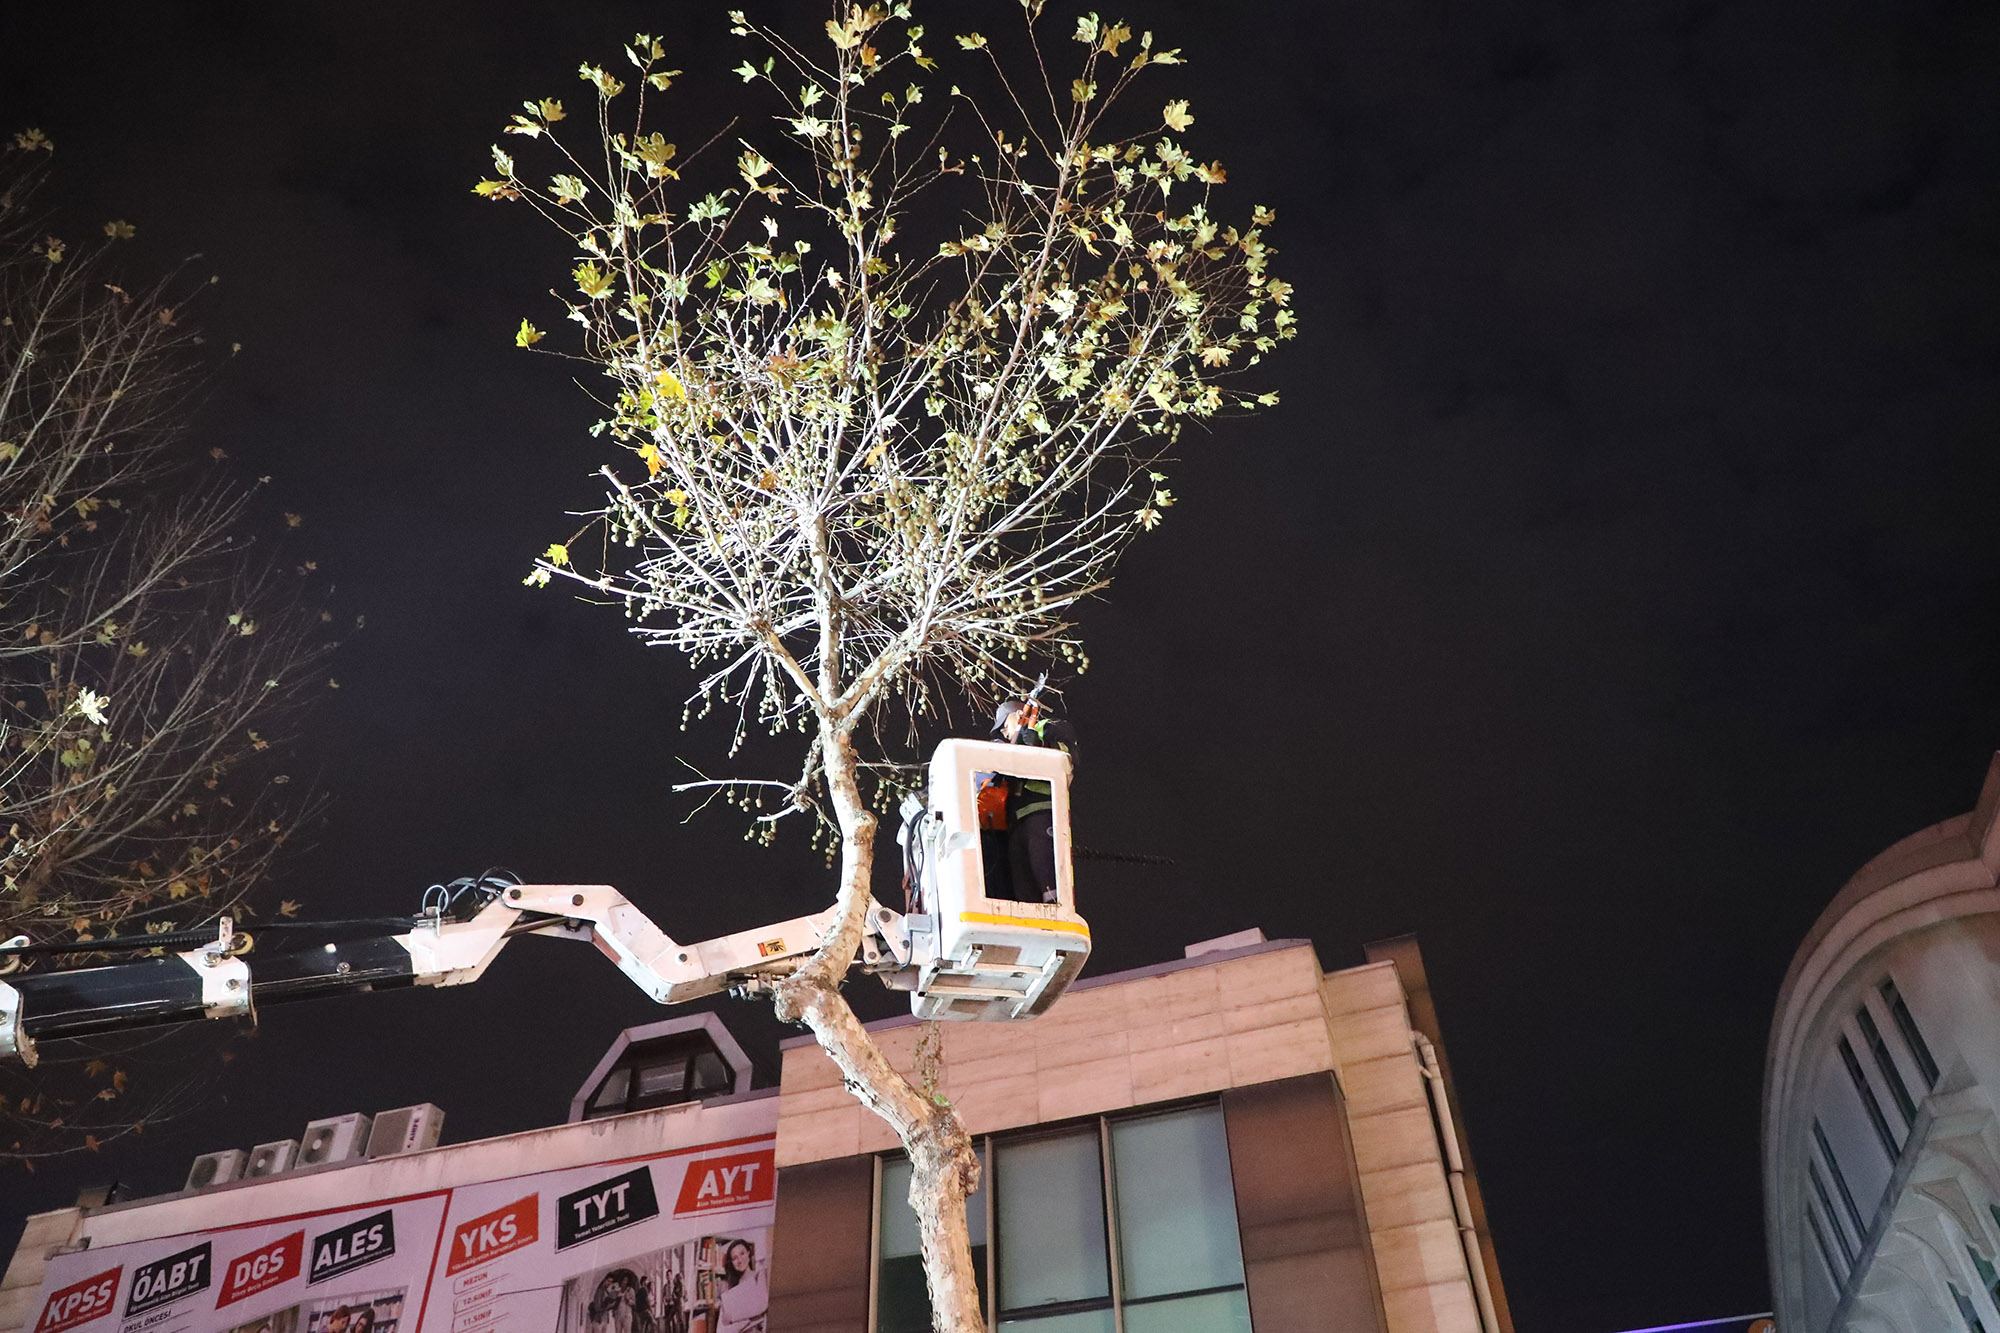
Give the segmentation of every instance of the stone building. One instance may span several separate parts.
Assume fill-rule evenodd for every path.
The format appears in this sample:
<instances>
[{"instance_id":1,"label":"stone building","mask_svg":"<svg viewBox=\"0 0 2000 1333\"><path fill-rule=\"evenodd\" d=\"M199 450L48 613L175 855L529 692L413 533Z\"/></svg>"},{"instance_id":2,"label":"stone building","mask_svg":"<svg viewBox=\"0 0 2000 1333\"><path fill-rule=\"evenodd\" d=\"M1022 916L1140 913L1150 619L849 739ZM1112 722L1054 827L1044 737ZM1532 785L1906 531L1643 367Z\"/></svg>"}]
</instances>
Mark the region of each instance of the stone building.
<instances>
[{"instance_id":1,"label":"stone building","mask_svg":"<svg viewBox=\"0 0 2000 1333\"><path fill-rule=\"evenodd\" d=\"M1255 931L1191 947L1180 961L1076 982L1049 1013L1027 1024L944 1024L940 1085L977 1138L987 1171L970 1216L991 1327L1031 1333L1365 1333L1511 1333L1511 1321L1415 940L1370 946L1364 965L1325 973L1309 941L1266 941ZM819 1049L803 1039L785 1046L779 1088L747 1092L747 1062L711 1014L628 1030L580 1088L569 1125L474 1143L326 1165L155 1199L68 1209L34 1218L0 1289L0 1333L126 1333L140 1312L146 1333L350 1333L364 1317L373 1333L482 1333L486 1327L577 1333L644 1327L660 1333L736 1333L763 1317L768 1333L913 1333L929 1325L902 1160L890 1135L854 1102ZM906 1018L875 1026L891 1058L907 1068L921 1027ZM400 1252L381 1255L384 1219Z\"/></svg>"},{"instance_id":2,"label":"stone building","mask_svg":"<svg viewBox=\"0 0 2000 1333\"><path fill-rule=\"evenodd\" d=\"M1778 1326L1790 1333L1993 1333L2000 1328L2000 987L2000 762L1996 757L1974 809L1898 841L1860 869L1825 910L1796 954L1781 992L1767 1056L1764 1137L1767 1240Z\"/></svg>"}]
</instances>

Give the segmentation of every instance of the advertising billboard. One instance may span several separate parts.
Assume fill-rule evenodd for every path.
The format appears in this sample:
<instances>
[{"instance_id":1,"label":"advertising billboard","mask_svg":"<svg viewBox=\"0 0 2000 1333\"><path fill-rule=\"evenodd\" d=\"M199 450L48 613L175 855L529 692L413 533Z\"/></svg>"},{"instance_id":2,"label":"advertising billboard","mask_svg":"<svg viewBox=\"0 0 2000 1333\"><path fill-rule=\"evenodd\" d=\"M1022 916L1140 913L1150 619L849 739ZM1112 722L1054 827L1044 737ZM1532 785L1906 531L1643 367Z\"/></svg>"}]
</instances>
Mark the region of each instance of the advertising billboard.
<instances>
[{"instance_id":1,"label":"advertising billboard","mask_svg":"<svg viewBox=\"0 0 2000 1333\"><path fill-rule=\"evenodd\" d=\"M775 1183L774 1136L766 1135L496 1180L60 1255L49 1261L29 1333L628 1333L765 1333ZM253 1208L254 1190L240 1195Z\"/></svg>"}]
</instances>

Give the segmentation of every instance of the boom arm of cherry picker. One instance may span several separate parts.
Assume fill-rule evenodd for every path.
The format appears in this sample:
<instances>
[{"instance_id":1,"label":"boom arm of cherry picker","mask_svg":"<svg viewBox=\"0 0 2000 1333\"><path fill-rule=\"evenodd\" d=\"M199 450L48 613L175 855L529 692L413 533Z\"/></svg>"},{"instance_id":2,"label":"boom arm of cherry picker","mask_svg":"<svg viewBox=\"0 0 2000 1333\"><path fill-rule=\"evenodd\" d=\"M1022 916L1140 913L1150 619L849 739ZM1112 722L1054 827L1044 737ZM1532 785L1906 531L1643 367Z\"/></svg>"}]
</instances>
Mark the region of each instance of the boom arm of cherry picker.
<instances>
[{"instance_id":1,"label":"boom arm of cherry picker","mask_svg":"<svg viewBox=\"0 0 2000 1333\"><path fill-rule=\"evenodd\" d=\"M216 939L192 950L123 964L45 972L5 972L24 952L79 949L77 945L0 944L0 1056L33 1063L36 1040L94 1035L198 1019L250 1015L258 1005L344 992L477 981L508 941L524 933L590 940L656 1002L679 1003L728 989L765 987L819 947L838 916L835 909L690 945L679 945L615 889L604 886L502 884L479 880L492 895L466 920L437 907L419 918L370 925L321 944L247 954L226 917ZM871 902L857 964L911 995L913 1012L924 1019L1013 1022L1042 1014L1079 974L1092 949L1089 926L1076 911L1069 830L1069 755L1057 750L951 738L937 746L928 771L928 802L917 802L900 834L912 902L907 916ZM1037 835L1049 837L1054 883L1021 883L1009 875L1009 835L981 830L978 791L997 776L1046 785L1050 817ZM150 947L140 938L83 946L92 950Z\"/></svg>"},{"instance_id":2,"label":"boom arm of cherry picker","mask_svg":"<svg viewBox=\"0 0 2000 1333\"><path fill-rule=\"evenodd\" d=\"M444 986L477 982L510 940L527 933L591 941L657 1003L680 1003L724 990L766 987L819 947L837 917L837 908L695 944L678 944L617 890L606 886L509 885L467 920L450 920L440 912L416 920L408 931L352 938L269 955L241 955L243 940L224 917L214 942L194 950L128 963L44 973L20 973L0 979L0 1056L35 1064L37 1040L95 1035L201 1019L253 1015L258 1004L413 985ZM858 963L894 986L910 968L910 935L902 915L872 904Z\"/></svg>"}]
</instances>

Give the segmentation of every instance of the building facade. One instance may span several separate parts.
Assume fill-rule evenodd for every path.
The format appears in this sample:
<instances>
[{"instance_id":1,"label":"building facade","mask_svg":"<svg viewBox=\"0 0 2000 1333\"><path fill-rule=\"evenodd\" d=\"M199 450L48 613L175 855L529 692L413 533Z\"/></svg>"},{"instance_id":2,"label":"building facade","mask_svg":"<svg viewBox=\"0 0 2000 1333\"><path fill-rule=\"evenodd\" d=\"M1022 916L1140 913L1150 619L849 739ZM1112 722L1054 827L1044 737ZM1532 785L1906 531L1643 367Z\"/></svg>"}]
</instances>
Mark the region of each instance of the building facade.
<instances>
[{"instance_id":1,"label":"building facade","mask_svg":"<svg viewBox=\"0 0 2000 1333\"><path fill-rule=\"evenodd\" d=\"M1767 1239L1778 1326L1790 1333L2000 1333L2000 976L2000 757L1995 757L1974 810L1905 838L1862 867L1822 914L1795 957L1781 992L1767 1057L1764 1138Z\"/></svg>"},{"instance_id":2,"label":"building facade","mask_svg":"<svg viewBox=\"0 0 2000 1333\"><path fill-rule=\"evenodd\" d=\"M1371 946L1365 965L1324 973L1309 941L1268 941L1249 933L1193 947L1181 961L1074 983L1051 1012L1027 1024L943 1024L936 1080L976 1138L987 1170L968 1211L990 1328L1036 1333L1511 1333L1511 1321L1415 941ZM903 1160L892 1137L852 1099L817 1046L788 1043L779 1088L747 1093L743 1055L711 1015L628 1030L580 1088L567 1126L127 1203L67 1209L33 1218L0 1290L0 1333L364 1333L540 1333L919 1333L930 1325ZM903 1018L874 1028L890 1058L908 1070L924 1026ZM387 1219L398 1258L365 1259L368 1227ZM291 1256L256 1280L243 1265L289 1244Z\"/></svg>"}]
</instances>

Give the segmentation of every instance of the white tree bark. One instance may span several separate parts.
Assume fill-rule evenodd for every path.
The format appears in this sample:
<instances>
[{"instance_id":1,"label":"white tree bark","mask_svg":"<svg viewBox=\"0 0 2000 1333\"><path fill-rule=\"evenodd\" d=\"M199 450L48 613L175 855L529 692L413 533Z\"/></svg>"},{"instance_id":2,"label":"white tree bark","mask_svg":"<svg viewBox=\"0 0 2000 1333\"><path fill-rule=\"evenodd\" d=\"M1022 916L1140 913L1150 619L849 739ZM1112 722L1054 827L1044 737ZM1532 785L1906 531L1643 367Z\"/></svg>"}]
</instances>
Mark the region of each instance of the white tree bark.
<instances>
[{"instance_id":1,"label":"white tree bark","mask_svg":"<svg viewBox=\"0 0 2000 1333\"><path fill-rule=\"evenodd\" d=\"M849 734L837 724L821 728L830 800L841 832L840 922L820 952L778 988L777 1013L782 1020L804 1022L841 1072L850 1092L896 1132L912 1164L910 1203L915 1213L937 1333L978 1333L985 1328L972 1261L964 1202L978 1186L980 1166L966 1129L947 1102L927 1097L893 1066L853 1012L839 988L860 943L872 897L870 889L877 819L863 800L858 780L858 759Z\"/></svg>"}]
</instances>

